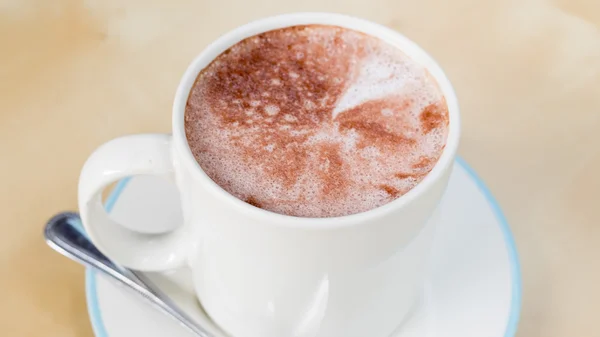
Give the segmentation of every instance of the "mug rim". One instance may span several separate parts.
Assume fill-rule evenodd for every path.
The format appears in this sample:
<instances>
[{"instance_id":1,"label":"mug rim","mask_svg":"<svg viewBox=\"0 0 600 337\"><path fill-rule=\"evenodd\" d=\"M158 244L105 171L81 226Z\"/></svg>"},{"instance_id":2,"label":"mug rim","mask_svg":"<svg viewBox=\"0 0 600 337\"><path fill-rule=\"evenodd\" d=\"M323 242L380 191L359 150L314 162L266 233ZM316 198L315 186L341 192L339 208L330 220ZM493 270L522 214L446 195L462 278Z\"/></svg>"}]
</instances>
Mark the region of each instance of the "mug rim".
<instances>
[{"instance_id":1,"label":"mug rim","mask_svg":"<svg viewBox=\"0 0 600 337\"><path fill-rule=\"evenodd\" d=\"M191 176L213 195L250 218L269 223L283 224L295 227L321 229L343 227L382 217L411 203L435 184L453 164L460 138L460 115L457 97L453 87L446 75L434 59L422 48L399 32L377 23L360 18L337 13L319 12L301 12L282 14L258 19L233 29L218 38L203 49L188 66L179 83L173 104L172 125L174 147L179 156L176 160L189 167ZM243 39L268 31L305 24L317 24L337 26L358 31L377 38L397 47L427 70L435 79L440 88L448 106L449 128L445 146L441 155L432 169L424 178L405 194L390 202L372 209L358 213L343 216L318 218L312 217L301 217L277 213L253 206L235 197L211 179L204 171L191 152L185 133L185 109L190 91L200 72L220 54Z\"/></svg>"}]
</instances>

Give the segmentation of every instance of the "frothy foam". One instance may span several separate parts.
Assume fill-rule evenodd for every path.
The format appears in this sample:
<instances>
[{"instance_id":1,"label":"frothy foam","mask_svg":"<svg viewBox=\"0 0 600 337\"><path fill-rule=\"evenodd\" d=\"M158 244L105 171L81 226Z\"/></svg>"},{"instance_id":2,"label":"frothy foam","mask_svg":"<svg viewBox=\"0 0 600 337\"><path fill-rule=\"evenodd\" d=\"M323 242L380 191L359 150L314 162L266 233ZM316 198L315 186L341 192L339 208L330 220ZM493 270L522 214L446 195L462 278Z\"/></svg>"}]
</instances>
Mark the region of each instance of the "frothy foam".
<instances>
[{"instance_id":1,"label":"frothy foam","mask_svg":"<svg viewBox=\"0 0 600 337\"><path fill-rule=\"evenodd\" d=\"M189 145L198 163L214 181L234 196L257 207L283 214L305 217L328 217L348 215L373 209L400 197L420 182L436 163L445 145L448 129L448 113L446 103L435 81L422 67L396 48L380 40L355 31L331 26L310 25L286 28L264 33L241 41L219 56L200 73L188 99L185 114L185 128Z\"/></svg>"}]
</instances>

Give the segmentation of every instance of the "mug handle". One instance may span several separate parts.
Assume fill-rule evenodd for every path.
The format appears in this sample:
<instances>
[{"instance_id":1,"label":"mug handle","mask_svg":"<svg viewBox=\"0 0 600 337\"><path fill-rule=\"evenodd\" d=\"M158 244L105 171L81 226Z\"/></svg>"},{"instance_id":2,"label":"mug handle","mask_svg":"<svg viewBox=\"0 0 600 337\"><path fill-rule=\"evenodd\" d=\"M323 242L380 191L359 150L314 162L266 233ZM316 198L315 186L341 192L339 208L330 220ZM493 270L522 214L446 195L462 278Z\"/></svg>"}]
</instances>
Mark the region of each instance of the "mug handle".
<instances>
[{"instance_id":1,"label":"mug handle","mask_svg":"<svg viewBox=\"0 0 600 337\"><path fill-rule=\"evenodd\" d=\"M135 175L146 175L173 176L174 172L172 149L172 136L164 134L141 134L117 138L102 145L87 159L80 174L78 190L78 204L83 225L92 242L107 256L118 263L130 268L143 271L161 271L179 267L186 262L189 239L184 225L170 232L159 234L147 234L131 231L110 218L102 203L101 194L107 186L121 179Z\"/></svg>"}]
</instances>

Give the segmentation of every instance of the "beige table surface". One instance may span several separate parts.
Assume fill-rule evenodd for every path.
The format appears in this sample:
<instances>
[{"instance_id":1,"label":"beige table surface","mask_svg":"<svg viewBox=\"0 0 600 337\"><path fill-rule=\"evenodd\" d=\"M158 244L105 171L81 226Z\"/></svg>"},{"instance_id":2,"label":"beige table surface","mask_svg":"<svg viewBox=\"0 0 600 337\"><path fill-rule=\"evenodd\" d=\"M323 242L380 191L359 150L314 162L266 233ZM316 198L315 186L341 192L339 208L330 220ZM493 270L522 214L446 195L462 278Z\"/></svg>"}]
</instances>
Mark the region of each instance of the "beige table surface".
<instances>
[{"instance_id":1,"label":"beige table surface","mask_svg":"<svg viewBox=\"0 0 600 337\"><path fill-rule=\"evenodd\" d=\"M176 85L188 63L207 44L221 34L252 19L276 13L304 10L334 11L361 16L395 28L422 45L439 61L456 87L462 105L464 133L459 153L478 171L497 198L512 227L521 257L524 287L523 308L518 337L600 336L600 19L600 1L596 0L453 0L305 0L301 1L237 0L84 0L0 0L0 299L0 336L92 337L85 301L83 269L48 249L42 239L42 225L56 211L76 209L77 175L88 154L100 144L121 134L170 131L170 109Z\"/></svg>"}]
</instances>

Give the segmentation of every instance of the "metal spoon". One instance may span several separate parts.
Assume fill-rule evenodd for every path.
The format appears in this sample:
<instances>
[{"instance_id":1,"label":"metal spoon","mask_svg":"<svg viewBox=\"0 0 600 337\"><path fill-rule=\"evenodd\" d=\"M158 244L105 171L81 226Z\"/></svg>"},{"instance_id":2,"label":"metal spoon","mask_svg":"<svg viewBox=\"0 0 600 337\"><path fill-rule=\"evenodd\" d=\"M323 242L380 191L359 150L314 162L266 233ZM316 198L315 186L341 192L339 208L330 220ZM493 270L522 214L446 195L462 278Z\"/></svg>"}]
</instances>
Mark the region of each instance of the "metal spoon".
<instances>
[{"instance_id":1,"label":"metal spoon","mask_svg":"<svg viewBox=\"0 0 600 337\"><path fill-rule=\"evenodd\" d=\"M154 285L142 274L119 265L115 263L102 254L74 224L79 223L80 219L78 213L64 212L58 214L49 220L44 231L45 240L50 247L73 260L102 273L137 293L147 300L155 307L174 319L194 334L200 337L214 337L203 327L199 325Z\"/></svg>"}]
</instances>

